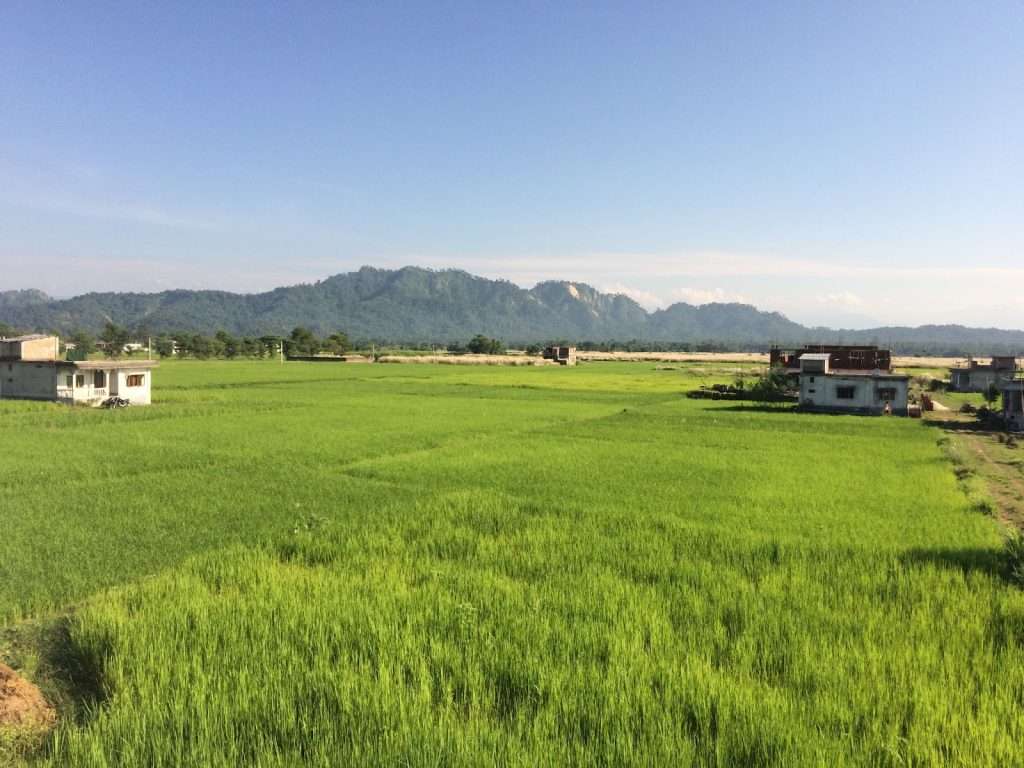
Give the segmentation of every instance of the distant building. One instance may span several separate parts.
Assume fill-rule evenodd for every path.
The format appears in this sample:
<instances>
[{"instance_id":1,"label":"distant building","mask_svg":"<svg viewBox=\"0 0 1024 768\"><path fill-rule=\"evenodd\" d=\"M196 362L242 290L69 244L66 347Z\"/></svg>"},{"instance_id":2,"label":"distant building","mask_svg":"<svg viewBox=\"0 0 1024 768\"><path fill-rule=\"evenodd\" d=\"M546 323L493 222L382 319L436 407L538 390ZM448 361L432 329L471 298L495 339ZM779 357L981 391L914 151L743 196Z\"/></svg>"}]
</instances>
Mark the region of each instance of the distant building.
<instances>
[{"instance_id":1,"label":"distant building","mask_svg":"<svg viewBox=\"0 0 1024 768\"><path fill-rule=\"evenodd\" d=\"M857 370L838 370L831 367L832 352L814 353L804 352L800 358L800 406L810 410L851 413L908 415L909 377L878 370L867 371Z\"/></svg>"},{"instance_id":2,"label":"distant building","mask_svg":"<svg viewBox=\"0 0 1024 768\"><path fill-rule=\"evenodd\" d=\"M1001 387L1003 414L1007 429L1014 431L1024 431L1024 380L1006 381Z\"/></svg>"},{"instance_id":3,"label":"distant building","mask_svg":"<svg viewBox=\"0 0 1024 768\"><path fill-rule=\"evenodd\" d=\"M773 346L770 351L770 364L772 368L781 367L793 376L800 375L800 359L807 354L821 355L828 354L830 367L837 370L852 371L871 371L892 372L892 357L889 349L881 349L875 346L825 345L807 345L799 349L786 349Z\"/></svg>"},{"instance_id":4,"label":"distant building","mask_svg":"<svg viewBox=\"0 0 1024 768\"><path fill-rule=\"evenodd\" d=\"M576 365L576 348L568 346L547 346L543 352L543 359L547 360L551 360L561 365L567 365L572 366Z\"/></svg>"},{"instance_id":5,"label":"distant building","mask_svg":"<svg viewBox=\"0 0 1024 768\"><path fill-rule=\"evenodd\" d=\"M985 392L994 386L998 389L1001 385L1014 379L1017 371L1017 365L1015 356L993 356L989 363L984 364L973 358L968 358L966 364L950 368L950 389L959 392Z\"/></svg>"},{"instance_id":6,"label":"distant building","mask_svg":"<svg viewBox=\"0 0 1024 768\"><path fill-rule=\"evenodd\" d=\"M72 361L59 359L59 338L52 336L34 335L0 340L0 398L56 401L71 404L99 405L110 397L126 398L132 405L148 405L151 401L151 386L152 370L158 364L151 361Z\"/></svg>"}]
</instances>

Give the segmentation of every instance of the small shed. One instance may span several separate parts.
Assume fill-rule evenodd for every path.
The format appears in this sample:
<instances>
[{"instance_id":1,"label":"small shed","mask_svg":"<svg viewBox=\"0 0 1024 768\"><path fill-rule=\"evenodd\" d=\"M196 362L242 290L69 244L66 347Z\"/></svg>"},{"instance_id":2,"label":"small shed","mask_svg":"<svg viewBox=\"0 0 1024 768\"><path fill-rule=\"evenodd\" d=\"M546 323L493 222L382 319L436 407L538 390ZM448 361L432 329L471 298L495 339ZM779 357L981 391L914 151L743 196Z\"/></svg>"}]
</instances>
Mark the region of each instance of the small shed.
<instances>
[{"instance_id":1,"label":"small shed","mask_svg":"<svg viewBox=\"0 0 1024 768\"><path fill-rule=\"evenodd\" d=\"M576 366L576 348L569 346L559 346L553 345L545 348L543 352L543 359L552 361L561 365Z\"/></svg>"}]
</instances>

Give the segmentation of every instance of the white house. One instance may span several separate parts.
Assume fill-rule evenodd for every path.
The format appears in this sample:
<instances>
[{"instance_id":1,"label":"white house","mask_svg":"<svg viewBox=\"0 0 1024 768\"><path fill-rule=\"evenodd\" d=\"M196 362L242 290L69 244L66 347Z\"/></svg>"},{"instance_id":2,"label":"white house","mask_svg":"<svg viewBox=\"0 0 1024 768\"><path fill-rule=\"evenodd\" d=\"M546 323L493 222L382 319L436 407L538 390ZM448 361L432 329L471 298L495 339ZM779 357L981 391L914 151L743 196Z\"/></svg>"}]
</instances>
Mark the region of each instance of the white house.
<instances>
[{"instance_id":1,"label":"white house","mask_svg":"<svg viewBox=\"0 0 1024 768\"><path fill-rule=\"evenodd\" d=\"M34 335L0 340L0 398L47 400L72 404L99 405L112 396L127 399L131 405L147 405L151 403L151 389L152 369L158 365L153 361L68 361L59 359L59 338L51 336Z\"/></svg>"},{"instance_id":2,"label":"white house","mask_svg":"<svg viewBox=\"0 0 1024 768\"><path fill-rule=\"evenodd\" d=\"M800 405L810 410L872 414L892 413L898 415L906 415L908 408L909 377L880 371L854 371L834 370L830 368L830 354L803 354L800 359Z\"/></svg>"}]
</instances>

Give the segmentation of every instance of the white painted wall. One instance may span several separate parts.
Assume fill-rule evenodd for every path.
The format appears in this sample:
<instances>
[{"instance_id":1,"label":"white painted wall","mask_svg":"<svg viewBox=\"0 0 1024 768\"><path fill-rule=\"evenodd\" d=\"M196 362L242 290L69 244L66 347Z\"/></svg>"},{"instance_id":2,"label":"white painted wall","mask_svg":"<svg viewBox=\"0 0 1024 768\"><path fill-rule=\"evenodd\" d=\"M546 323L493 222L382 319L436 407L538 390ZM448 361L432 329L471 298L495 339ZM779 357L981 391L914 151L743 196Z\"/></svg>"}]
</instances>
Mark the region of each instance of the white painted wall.
<instances>
[{"instance_id":1,"label":"white painted wall","mask_svg":"<svg viewBox=\"0 0 1024 768\"><path fill-rule=\"evenodd\" d=\"M867 376L852 376L809 374L804 373L800 379L800 403L805 406L827 410L862 411L877 413L883 413L886 400L882 396L881 389L895 389L895 396L889 400L893 413L903 415L907 412L909 380ZM853 387L854 395L853 399L839 398L839 389Z\"/></svg>"},{"instance_id":2,"label":"white painted wall","mask_svg":"<svg viewBox=\"0 0 1024 768\"><path fill-rule=\"evenodd\" d=\"M125 369L111 372L111 394L123 398L128 399L131 405L151 405L151 393L152 369ZM142 375L142 386L128 386L129 377L134 375Z\"/></svg>"}]
</instances>

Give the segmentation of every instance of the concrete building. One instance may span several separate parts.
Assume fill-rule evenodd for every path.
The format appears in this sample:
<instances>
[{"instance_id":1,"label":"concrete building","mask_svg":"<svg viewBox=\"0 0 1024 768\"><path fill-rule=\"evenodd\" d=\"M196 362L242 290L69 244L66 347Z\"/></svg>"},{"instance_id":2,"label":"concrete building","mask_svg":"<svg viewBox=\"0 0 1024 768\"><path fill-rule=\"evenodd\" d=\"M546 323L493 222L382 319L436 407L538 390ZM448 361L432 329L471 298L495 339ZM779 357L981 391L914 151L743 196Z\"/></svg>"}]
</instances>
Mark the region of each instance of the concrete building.
<instances>
[{"instance_id":1,"label":"concrete building","mask_svg":"<svg viewBox=\"0 0 1024 768\"><path fill-rule=\"evenodd\" d=\"M572 366L576 365L576 348L567 346L547 346L543 352L543 359L554 361L561 365L567 365Z\"/></svg>"},{"instance_id":2,"label":"concrete building","mask_svg":"<svg viewBox=\"0 0 1024 768\"><path fill-rule=\"evenodd\" d=\"M151 361L68 361L59 358L59 338L51 336L25 336L11 339L0 339L0 398L42 400L97 406L112 396L127 399L131 405L148 405L151 401L152 370L158 363Z\"/></svg>"},{"instance_id":3,"label":"concrete building","mask_svg":"<svg viewBox=\"0 0 1024 768\"><path fill-rule=\"evenodd\" d=\"M40 334L7 338L0 338L0 360L45 361L51 361L59 358L59 337Z\"/></svg>"},{"instance_id":4,"label":"concrete building","mask_svg":"<svg viewBox=\"0 0 1024 768\"><path fill-rule=\"evenodd\" d=\"M1013 380L1017 371L1016 357L1012 356L994 356L989 363L984 364L973 358L968 358L966 364L950 368L950 390L960 392L987 392L993 385L998 389L1005 383Z\"/></svg>"},{"instance_id":5,"label":"concrete building","mask_svg":"<svg viewBox=\"0 0 1024 768\"><path fill-rule=\"evenodd\" d=\"M770 351L770 366L774 368L783 367L792 377L800 374L800 361L804 355L813 355L828 354L830 365L833 369L868 372L875 371L892 372L892 351L875 346L819 345L807 345L798 349L785 349L773 346Z\"/></svg>"},{"instance_id":6,"label":"concrete building","mask_svg":"<svg viewBox=\"0 0 1024 768\"><path fill-rule=\"evenodd\" d=\"M827 353L803 353L800 359L800 403L802 408L819 411L871 414L883 414L887 412L897 415L908 415L909 377L881 371L839 370L831 368L831 354Z\"/></svg>"},{"instance_id":7,"label":"concrete building","mask_svg":"<svg viewBox=\"0 0 1024 768\"><path fill-rule=\"evenodd\" d=\"M1024 380L1006 381L1001 387L1003 415L1008 431L1024 431Z\"/></svg>"}]
</instances>

